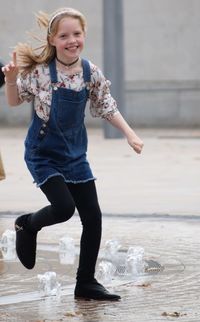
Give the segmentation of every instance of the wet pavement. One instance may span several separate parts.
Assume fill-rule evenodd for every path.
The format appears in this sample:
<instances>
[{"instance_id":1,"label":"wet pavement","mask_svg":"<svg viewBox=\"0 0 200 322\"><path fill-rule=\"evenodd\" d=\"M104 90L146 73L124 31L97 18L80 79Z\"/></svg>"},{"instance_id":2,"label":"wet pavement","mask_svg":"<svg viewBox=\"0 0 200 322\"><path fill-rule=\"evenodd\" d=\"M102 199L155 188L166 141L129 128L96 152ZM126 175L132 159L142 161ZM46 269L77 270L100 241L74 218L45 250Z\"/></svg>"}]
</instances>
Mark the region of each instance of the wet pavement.
<instances>
[{"instance_id":1,"label":"wet pavement","mask_svg":"<svg viewBox=\"0 0 200 322\"><path fill-rule=\"evenodd\" d=\"M8 260L6 256L14 255L13 250L0 247L0 322L48 322L52 321L107 322L113 321L142 322L173 321L200 322L199 300L200 278L200 258L199 254L200 232L200 155L200 130L158 130L141 129L137 132L144 139L145 147L143 155L138 156L131 151L124 140L104 140L99 130L89 130L89 157L94 173L99 178L96 182L103 215L103 234L100 254L97 268L102 261L106 240L118 240L121 245L121 255L131 246L144 248L145 254L144 259L149 269L138 276L114 276L112 281L103 283L107 288L120 294L122 299L118 302L76 301L73 295L78 257L81 226L77 213L69 222L43 229L38 235L37 263L33 270L26 270L16 259ZM19 214L35 210L46 205L46 201L39 189L35 188L23 161L23 140L27 130L0 128L0 141L1 151L8 178L0 183L0 238L7 229L13 230L13 222ZM56 272L60 290L57 295L45 296L39 290L38 274L43 274L49 271ZM64 235L73 238L76 246L76 258L74 264L62 264L59 254L59 241Z\"/></svg>"},{"instance_id":2,"label":"wet pavement","mask_svg":"<svg viewBox=\"0 0 200 322\"><path fill-rule=\"evenodd\" d=\"M143 247L145 251L145 260L157 262L163 268L159 271L151 271L134 278L115 277L106 285L109 289L119 293L123 299L119 302L76 301L73 297L77 259L73 265L62 265L59 260L58 247L59 239L65 235L73 238L78 249L81 228L77 214L69 222L44 229L38 234L38 250L36 267L28 272L18 261L9 261L1 260L1 271L0 280L1 284L0 295L0 321L78 321L82 322L97 321L136 321L140 322L147 321L173 321L178 317L180 321L189 322L200 322L199 304L200 296L199 292L200 286L200 263L199 248L200 216L183 217L177 216L114 216L104 215L104 231L98 265L101 260L101 253L107 240L117 238L124 251L130 246L136 246ZM60 296L44 296L39 293L38 274L43 274L48 271L56 271L58 281L61 285ZM6 229L11 229L15 216L10 214L9 218L4 215L0 216L1 233Z\"/></svg>"}]
</instances>

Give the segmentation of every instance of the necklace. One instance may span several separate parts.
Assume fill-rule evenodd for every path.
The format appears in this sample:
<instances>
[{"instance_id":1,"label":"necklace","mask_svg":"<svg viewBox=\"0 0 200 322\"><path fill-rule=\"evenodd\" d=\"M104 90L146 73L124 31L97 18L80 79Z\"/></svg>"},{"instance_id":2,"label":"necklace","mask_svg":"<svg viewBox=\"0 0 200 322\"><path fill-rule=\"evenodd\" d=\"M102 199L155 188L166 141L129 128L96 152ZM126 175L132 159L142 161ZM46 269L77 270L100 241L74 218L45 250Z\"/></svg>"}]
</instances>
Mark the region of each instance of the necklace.
<instances>
[{"instance_id":1,"label":"necklace","mask_svg":"<svg viewBox=\"0 0 200 322\"><path fill-rule=\"evenodd\" d=\"M61 64L69 68L70 67L75 64L79 61L79 57L74 61L73 62L68 64L62 61L56 57L56 60Z\"/></svg>"}]
</instances>

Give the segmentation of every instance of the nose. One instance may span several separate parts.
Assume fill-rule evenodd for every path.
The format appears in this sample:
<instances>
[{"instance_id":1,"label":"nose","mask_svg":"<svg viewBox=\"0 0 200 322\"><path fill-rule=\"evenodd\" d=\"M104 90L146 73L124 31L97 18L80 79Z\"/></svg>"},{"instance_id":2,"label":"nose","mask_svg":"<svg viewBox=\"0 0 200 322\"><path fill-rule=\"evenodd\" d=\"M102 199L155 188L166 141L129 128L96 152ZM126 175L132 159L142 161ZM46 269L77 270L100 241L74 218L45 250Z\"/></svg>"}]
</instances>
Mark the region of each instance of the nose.
<instances>
[{"instance_id":1,"label":"nose","mask_svg":"<svg viewBox=\"0 0 200 322\"><path fill-rule=\"evenodd\" d=\"M71 45L71 43L75 43L76 41L75 37L73 36L75 35L70 35L68 39L68 41Z\"/></svg>"}]
</instances>

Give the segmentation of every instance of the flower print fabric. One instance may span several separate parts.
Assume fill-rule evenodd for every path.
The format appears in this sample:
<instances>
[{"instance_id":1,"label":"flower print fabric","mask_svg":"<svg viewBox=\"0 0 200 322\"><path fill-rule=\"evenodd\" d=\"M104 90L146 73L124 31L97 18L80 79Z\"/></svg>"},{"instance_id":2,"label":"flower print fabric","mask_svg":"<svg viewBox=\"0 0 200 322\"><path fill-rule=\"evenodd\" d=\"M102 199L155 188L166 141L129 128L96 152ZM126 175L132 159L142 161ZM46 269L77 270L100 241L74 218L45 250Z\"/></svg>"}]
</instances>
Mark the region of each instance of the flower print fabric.
<instances>
[{"instance_id":1,"label":"flower print fabric","mask_svg":"<svg viewBox=\"0 0 200 322\"><path fill-rule=\"evenodd\" d=\"M57 72L58 82L57 86L67 88L73 90L78 91L82 90L86 85L89 90L90 106L90 112L93 117L99 117L104 118L110 120L118 111L116 102L111 95L109 87L110 83L104 76L99 68L90 62L89 61L91 70L91 82L86 84L84 82L83 76L83 72L72 74L74 75L67 75L63 72L58 70ZM50 112L52 93L52 89L50 79L50 74L48 65L44 64L40 64L35 67L26 77L20 77L17 82L18 86L19 94L21 100L31 102L34 98L34 107L36 112L38 116L46 122L48 121Z\"/></svg>"}]
</instances>

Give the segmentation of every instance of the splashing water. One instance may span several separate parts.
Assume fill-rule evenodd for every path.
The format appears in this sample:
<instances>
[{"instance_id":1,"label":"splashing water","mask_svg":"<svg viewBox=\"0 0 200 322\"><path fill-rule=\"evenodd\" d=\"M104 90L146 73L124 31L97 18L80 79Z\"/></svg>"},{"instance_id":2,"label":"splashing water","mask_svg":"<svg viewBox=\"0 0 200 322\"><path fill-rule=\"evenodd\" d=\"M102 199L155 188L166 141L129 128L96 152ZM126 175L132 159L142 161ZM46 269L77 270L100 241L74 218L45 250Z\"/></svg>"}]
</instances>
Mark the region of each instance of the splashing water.
<instances>
[{"instance_id":1,"label":"splashing water","mask_svg":"<svg viewBox=\"0 0 200 322\"><path fill-rule=\"evenodd\" d=\"M115 239L106 241L105 246L105 248L103 252L103 257L110 260L115 260L115 259L117 256L119 250L121 246L118 240L113 240Z\"/></svg>"},{"instance_id":2,"label":"splashing water","mask_svg":"<svg viewBox=\"0 0 200 322\"><path fill-rule=\"evenodd\" d=\"M7 229L2 235L1 240L1 242L0 242L2 246L6 246L15 247L15 243L16 237L15 231Z\"/></svg>"},{"instance_id":3,"label":"splashing water","mask_svg":"<svg viewBox=\"0 0 200 322\"><path fill-rule=\"evenodd\" d=\"M67 237L65 236L59 240L59 255L60 263L63 264L74 264L75 260L76 252L75 248L74 239L69 237Z\"/></svg>"},{"instance_id":4,"label":"splashing water","mask_svg":"<svg viewBox=\"0 0 200 322\"><path fill-rule=\"evenodd\" d=\"M110 283L112 280L114 276L116 269L115 264L114 266L111 262L105 261L101 261L99 264L97 272L97 279L101 281L103 283Z\"/></svg>"},{"instance_id":5,"label":"splashing water","mask_svg":"<svg viewBox=\"0 0 200 322\"><path fill-rule=\"evenodd\" d=\"M2 235L0 242L0 246L4 260L8 261L13 260L15 260L17 256L16 257L15 245L16 235L15 231L11 230L7 229L9 230L5 230L5 231Z\"/></svg>"},{"instance_id":6,"label":"splashing water","mask_svg":"<svg viewBox=\"0 0 200 322\"><path fill-rule=\"evenodd\" d=\"M145 271L144 251L144 248L140 247L136 247L130 246L127 252L125 260L125 265L126 269L125 270L126 274L133 276L137 276L144 273Z\"/></svg>"},{"instance_id":7,"label":"splashing water","mask_svg":"<svg viewBox=\"0 0 200 322\"><path fill-rule=\"evenodd\" d=\"M56 273L54 272L47 272L43 274L38 274L37 276L39 280L39 291L42 295L46 296L51 295L55 295L59 296L60 294L60 289L61 285L57 281Z\"/></svg>"}]
</instances>

